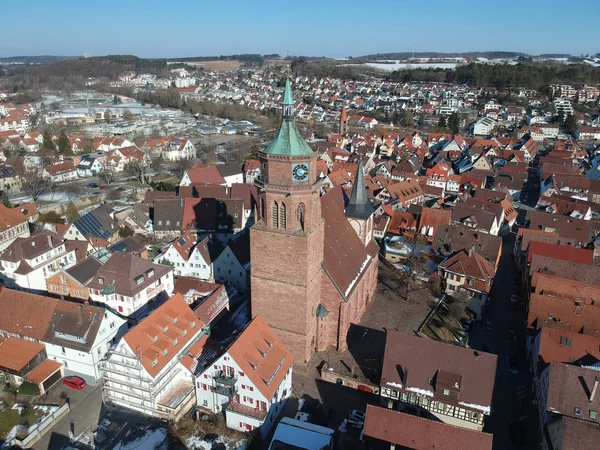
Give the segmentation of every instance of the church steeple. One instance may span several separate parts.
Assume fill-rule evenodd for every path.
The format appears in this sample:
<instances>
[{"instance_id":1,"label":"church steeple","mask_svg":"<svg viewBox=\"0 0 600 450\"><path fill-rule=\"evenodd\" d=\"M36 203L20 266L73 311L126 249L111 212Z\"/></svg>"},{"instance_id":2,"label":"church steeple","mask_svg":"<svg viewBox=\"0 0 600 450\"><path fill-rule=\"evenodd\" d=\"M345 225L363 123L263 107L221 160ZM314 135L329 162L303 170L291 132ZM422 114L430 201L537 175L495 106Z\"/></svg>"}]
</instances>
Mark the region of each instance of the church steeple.
<instances>
[{"instance_id":1,"label":"church steeple","mask_svg":"<svg viewBox=\"0 0 600 450\"><path fill-rule=\"evenodd\" d=\"M283 120L289 120L293 119L295 106L294 102L290 82L288 77L286 81L282 106Z\"/></svg>"},{"instance_id":2,"label":"church steeple","mask_svg":"<svg viewBox=\"0 0 600 450\"><path fill-rule=\"evenodd\" d=\"M362 159L359 158L358 166L350 200L346 208L345 213L347 217L361 219L367 219L373 214L373 209L367 197L364 176L364 171Z\"/></svg>"},{"instance_id":3,"label":"church steeple","mask_svg":"<svg viewBox=\"0 0 600 450\"><path fill-rule=\"evenodd\" d=\"M345 106L342 106L339 123L339 134L343 136L345 136L348 132L348 118Z\"/></svg>"}]
</instances>

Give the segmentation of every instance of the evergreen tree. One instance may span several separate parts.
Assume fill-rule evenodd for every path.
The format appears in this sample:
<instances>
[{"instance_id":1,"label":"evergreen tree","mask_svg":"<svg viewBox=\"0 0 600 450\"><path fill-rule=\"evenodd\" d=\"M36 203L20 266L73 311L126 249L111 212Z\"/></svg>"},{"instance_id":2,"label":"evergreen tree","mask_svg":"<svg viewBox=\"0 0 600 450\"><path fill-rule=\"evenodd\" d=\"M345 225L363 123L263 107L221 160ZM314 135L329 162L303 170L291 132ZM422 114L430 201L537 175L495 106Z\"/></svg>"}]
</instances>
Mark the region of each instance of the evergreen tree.
<instances>
[{"instance_id":1,"label":"evergreen tree","mask_svg":"<svg viewBox=\"0 0 600 450\"><path fill-rule=\"evenodd\" d=\"M56 148L51 138L49 131L45 129L43 132L43 141L42 148L47 149L55 150Z\"/></svg>"},{"instance_id":2,"label":"evergreen tree","mask_svg":"<svg viewBox=\"0 0 600 450\"><path fill-rule=\"evenodd\" d=\"M564 130L568 133L574 133L577 131L578 127L577 123L575 119L572 114L568 114L565 119L563 124Z\"/></svg>"},{"instance_id":3,"label":"evergreen tree","mask_svg":"<svg viewBox=\"0 0 600 450\"><path fill-rule=\"evenodd\" d=\"M453 113L449 116L448 121L448 127L450 131L453 135L459 133L460 129L460 124L458 114L454 113Z\"/></svg>"},{"instance_id":4,"label":"evergreen tree","mask_svg":"<svg viewBox=\"0 0 600 450\"><path fill-rule=\"evenodd\" d=\"M446 128L446 120L445 116L441 115L439 119L438 126L442 128Z\"/></svg>"},{"instance_id":5,"label":"evergreen tree","mask_svg":"<svg viewBox=\"0 0 600 450\"><path fill-rule=\"evenodd\" d=\"M62 131L59 136L57 144L59 153L63 155L71 155L72 153L71 147L67 136L64 131Z\"/></svg>"}]
</instances>

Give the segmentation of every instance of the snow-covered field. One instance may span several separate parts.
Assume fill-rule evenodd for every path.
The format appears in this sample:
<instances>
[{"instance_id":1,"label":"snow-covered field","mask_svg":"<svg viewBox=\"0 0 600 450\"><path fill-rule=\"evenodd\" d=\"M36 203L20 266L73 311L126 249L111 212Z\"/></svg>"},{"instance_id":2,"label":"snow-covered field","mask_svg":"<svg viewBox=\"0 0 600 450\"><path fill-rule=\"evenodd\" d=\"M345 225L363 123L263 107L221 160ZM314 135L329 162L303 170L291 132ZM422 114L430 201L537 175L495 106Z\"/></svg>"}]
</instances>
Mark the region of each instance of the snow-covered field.
<instances>
[{"instance_id":1,"label":"snow-covered field","mask_svg":"<svg viewBox=\"0 0 600 450\"><path fill-rule=\"evenodd\" d=\"M404 62L382 63L374 62L376 63L367 63L358 65L356 64L346 64L349 66L367 66L372 67L379 70L386 71L392 71L406 69L427 69L432 68L453 69L457 67L457 63L414 63Z\"/></svg>"},{"instance_id":2,"label":"snow-covered field","mask_svg":"<svg viewBox=\"0 0 600 450\"><path fill-rule=\"evenodd\" d=\"M211 450L214 444L223 444L226 450L245 450L246 446L246 440L236 441L232 439L224 437L218 436L215 440L207 441L195 436L191 436L193 437L188 438L186 442L187 447L192 450Z\"/></svg>"}]
</instances>

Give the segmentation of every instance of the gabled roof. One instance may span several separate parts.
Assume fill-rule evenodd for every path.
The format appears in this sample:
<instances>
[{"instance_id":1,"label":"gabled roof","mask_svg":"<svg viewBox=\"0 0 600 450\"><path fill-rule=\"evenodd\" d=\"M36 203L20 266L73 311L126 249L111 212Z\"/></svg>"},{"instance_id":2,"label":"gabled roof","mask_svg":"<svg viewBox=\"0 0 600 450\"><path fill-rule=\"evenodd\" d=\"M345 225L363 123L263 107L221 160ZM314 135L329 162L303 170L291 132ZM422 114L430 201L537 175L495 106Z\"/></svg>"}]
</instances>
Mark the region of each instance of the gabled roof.
<instances>
[{"instance_id":1,"label":"gabled roof","mask_svg":"<svg viewBox=\"0 0 600 450\"><path fill-rule=\"evenodd\" d=\"M111 237L114 233L118 232L118 222L113 218L114 210L111 205L106 204L98 207L75 220L73 224L85 238L94 238L107 239Z\"/></svg>"},{"instance_id":2,"label":"gabled roof","mask_svg":"<svg viewBox=\"0 0 600 450\"><path fill-rule=\"evenodd\" d=\"M170 267L154 263L133 254L127 254L120 252L114 252L108 260L98 271L88 286L90 289L102 290L111 285L114 289L115 293L122 295L131 297L149 286L169 272L174 270Z\"/></svg>"},{"instance_id":3,"label":"gabled roof","mask_svg":"<svg viewBox=\"0 0 600 450\"><path fill-rule=\"evenodd\" d=\"M89 352L93 346L102 320L107 312L104 308L73 302L2 288L0 292L0 330L57 345ZM61 334L75 336L78 340L61 337Z\"/></svg>"},{"instance_id":4,"label":"gabled roof","mask_svg":"<svg viewBox=\"0 0 600 450\"><path fill-rule=\"evenodd\" d=\"M591 422L600 423L600 417L590 418L590 411L598 412L600 408L600 389L593 392L594 384L599 382L597 370L560 363L551 363L549 369L549 378L546 411L576 418L582 418ZM575 413L576 408L579 408L580 414ZM592 393L596 394L592 397Z\"/></svg>"},{"instance_id":5,"label":"gabled roof","mask_svg":"<svg viewBox=\"0 0 600 450\"><path fill-rule=\"evenodd\" d=\"M473 248L479 254L491 262L495 264L498 259L502 245L502 238L498 236L487 234L462 225L451 225L442 224L438 225L432 241L432 249L435 253L443 255L451 255L458 251Z\"/></svg>"},{"instance_id":6,"label":"gabled roof","mask_svg":"<svg viewBox=\"0 0 600 450\"><path fill-rule=\"evenodd\" d=\"M188 345L192 342L204 325L195 315L184 299L180 294L176 294L164 303L123 336L124 340L134 353L138 355L140 362L149 374L154 377L174 358L178 357Z\"/></svg>"},{"instance_id":7,"label":"gabled roof","mask_svg":"<svg viewBox=\"0 0 600 450\"><path fill-rule=\"evenodd\" d=\"M400 386L404 389L416 389L427 392L432 398L434 394L434 387L429 383L441 371L461 376L460 389L457 400L458 404L474 405L476 408L489 414L491 405L498 356L487 353L436 341L429 339L388 330L387 334L381 381L381 386L395 388ZM408 367L405 383L401 377L401 373Z\"/></svg>"},{"instance_id":8,"label":"gabled roof","mask_svg":"<svg viewBox=\"0 0 600 450\"><path fill-rule=\"evenodd\" d=\"M575 363L581 363L585 365L591 365L600 362L600 337L590 335L586 335L567 330L558 329L551 326L543 326L540 332L539 362L545 365L552 362Z\"/></svg>"},{"instance_id":9,"label":"gabled roof","mask_svg":"<svg viewBox=\"0 0 600 450\"><path fill-rule=\"evenodd\" d=\"M187 170L186 173L190 181L191 185L200 186L214 186L225 185L226 181L219 171L217 166L209 166L205 167L201 167Z\"/></svg>"},{"instance_id":10,"label":"gabled roof","mask_svg":"<svg viewBox=\"0 0 600 450\"><path fill-rule=\"evenodd\" d=\"M9 229L27 221L27 217L23 216L17 208L7 208L4 204L0 203L0 232Z\"/></svg>"},{"instance_id":11,"label":"gabled roof","mask_svg":"<svg viewBox=\"0 0 600 450\"><path fill-rule=\"evenodd\" d=\"M546 242L534 241L530 241L527 251L527 260L530 264L533 256L534 255L546 256L571 262L576 262L586 264L593 264L594 260L594 251Z\"/></svg>"},{"instance_id":12,"label":"gabled roof","mask_svg":"<svg viewBox=\"0 0 600 450\"><path fill-rule=\"evenodd\" d=\"M42 344L13 337L11 337L0 343L0 367L16 372L20 372L23 368L41 352L45 350L45 346Z\"/></svg>"},{"instance_id":13,"label":"gabled roof","mask_svg":"<svg viewBox=\"0 0 600 450\"><path fill-rule=\"evenodd\" d=\"M491 450L493 437L491 434L456 426L394 410L371 405L367 405L366 418L364 428L364 435L390 443L395 444L403 448L420 449L451 450L459 449L464 450Z\"/></svg>"},{"instance_id":14,"label":"gabled roof","mask_svg":"<svg viewBox=\"0 0 600 450\"><path fill-rule=\"evenodd\" d=\"M256 316L247 326L229 348L228 352L244 373L267 400L271 399L288 371L292 365L294 358L281 341L260 316Z\"/></svg>"},{"instance_id":15,"label":"gabled roof","mask_svg":"<svg viewBox=\"0 0 600 450\"><path fill-rule=\"evenodd\" d=\"M495 268L494 264L486 259L475 251L461 250L451 257L439 264L439 268L453 273L463 275L476 281L472 287L478 290L488 292L490 289L490 283L494 276L495 272ZM481 283L476 282L481 280Z\"/></svg>"}]
</instances>

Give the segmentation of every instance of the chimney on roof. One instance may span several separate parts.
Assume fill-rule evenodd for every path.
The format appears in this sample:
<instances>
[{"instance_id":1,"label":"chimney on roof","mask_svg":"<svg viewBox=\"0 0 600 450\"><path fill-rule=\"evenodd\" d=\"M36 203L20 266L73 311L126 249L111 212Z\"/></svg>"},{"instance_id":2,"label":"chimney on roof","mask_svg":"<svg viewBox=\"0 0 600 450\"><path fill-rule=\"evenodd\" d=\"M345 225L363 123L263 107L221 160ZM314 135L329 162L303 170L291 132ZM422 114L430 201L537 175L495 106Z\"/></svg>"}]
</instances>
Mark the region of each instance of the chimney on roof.
<instances>
[{"instance_id":1,"label":"chimney on roof","mask_svg":"<svg viewBox=\"0 0 600 450\"><path fill-rule=\"evenodd\" d=\"M598 378L597 377L594 381L594 384L591 393L590 392L589 402L592 403L594 399L596 392L598 388L599 382Z\"/></svg>"},{"instance_id":2,"label":"chimney on roof","mask_svg":"<svg viewBox=\"0 0 600 450\"><path fill-rule=\"evenodd\" d=\"M82 305L78 305L77 312L77 324L80 325L83 323L83 307Z\"/></svg>"}]
</instances>

